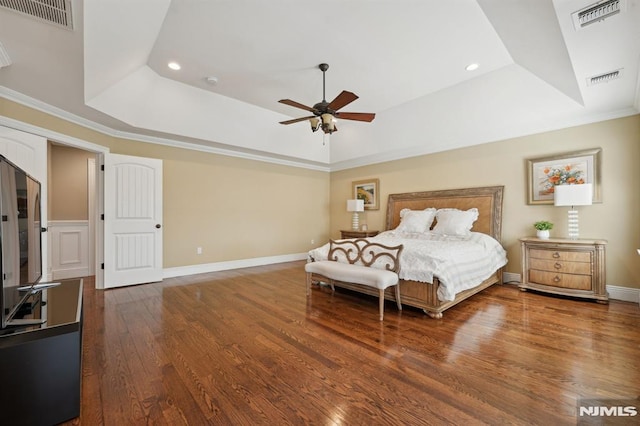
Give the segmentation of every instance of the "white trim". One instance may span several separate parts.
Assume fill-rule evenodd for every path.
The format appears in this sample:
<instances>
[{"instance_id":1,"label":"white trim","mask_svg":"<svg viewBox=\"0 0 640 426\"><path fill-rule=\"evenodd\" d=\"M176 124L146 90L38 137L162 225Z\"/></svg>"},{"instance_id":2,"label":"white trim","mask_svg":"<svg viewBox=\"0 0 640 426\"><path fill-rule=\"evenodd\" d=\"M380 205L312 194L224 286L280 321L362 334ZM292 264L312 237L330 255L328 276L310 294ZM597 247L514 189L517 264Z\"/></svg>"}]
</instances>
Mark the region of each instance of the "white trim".
<instances>
[{"instance_id":1,"label":"white trim","mask_svg":"<svg viewBox=\"0 0 640 426\"><path fill-rule=\"evenodd\" d=\"M508 284L517 284L521 283L521 274L514 273L508 272L503 272L503 283Z\"/></svg>"},{"instance_id":2,"label":"white trim","mask_svg":"<svg viewBox=\"0 0 640 426\"><path fill-rule=\"evenodd\" d=\"M263 155L218 148L166 138L162 138L115 130L111 128L78 116L0 85L0 96L15 102L112 137L203 152L294 167L326 172L331 172L410 158L439 152L429 148L425 145L394 151L390 151L328 164L273 157ZM561 124L543 126L531 132L506 136L506 138L515 138L593 123L636 115L640 109L640 78L635 96L635 108L631 107L611 112L590 114ZM493 142L493 140L475 142L472 146ZM54 141L55 136L46 136ZM3 124L8 127L18 128L7 124ZM454 148L463 148L467 146L457 146ZM1 126L3 117L0 117Z\"/></svg>"},{"instance_id":3,"label":"white trim","mask_svg":"<svg viewBox=\"0 0 640 426\"><path fill-rule=\"evenodd\" d=\"M607 285L606 288L610 299L637 303L640 302L640 289L635 288L623 287L619 286Z\"/></svg>"},{"instance_id":4,"label":"white trim","mask_svg":"<svg viewBox=\"0 0 640 426\"><path fill-rule=\"evenodd\" d=\"M43 137L50 141L57 142L69 146L71 146L98 154L98 158L102 161L104 154L109 152L109 148L104 146L98 145L60 133L6 117L0 115L0 126L3 126L28 133ZM99 223L99 233L96 237L96 253L97 259L96 264L102 261L102 255L103 233L101 223ZM99 213L101 210L103 202L102 174L98 174L98 186L96 189L96 198L98 199ZM95 282L96 288L103 288L102 282L103 278L103 274L101 269L97 269ZM50 251L47 244L47 256L50 256ZM43 244L47 237L43 234ZM46 279L51 280L48 274Z\"/></svg>"},{"instance_id":5,"label":"white trim","mask_svg":"<svg viewBox=\"0 0 640 426\"><path fill-rule=\"evenodd\" d=\"M6 117L0 115L0 126L4 126L10 128L43 137L50 141L60 143L93 152L100 153L109 152L109 148L107 147L95 144L60 133Z\"/></svg>"},{"instance_id":6,"label":"white trim","mask_svg":"<svg viewBox=\"0 0 640 426\"><path fill-rule=\"evenodd\" d=\"M455 148L456 149L496 142L496 139L491 140L477 141L470 145L462 145L449 148L444 148L437 150L430 149L427 145L417 146L400 150L384 152L337 162L330 163L330 171L332 172L344 170L392 161L433 154ZM558 124L549 125L537 127L534 131L529 131L522 133L505 135L504 139L513 139L558 130L636 115L637 115L640 109L640 105L635 108L632 107L610 112L589 114L583 117L578 118ZM637 97L637 102L640 103L640 91Z\"/></svg>"},{"instance_id":7,"label":"white trim","mask_svg":"<svg viewBox=\"0 0 640 426\"><path fill-rule=\"evenodd\" d=\"M294 254L227 261L179 267L167 268L163 269L163 278L169 278L236 269L273 264L302 260L307 259L309 253L298 253ZM635 303L640 301L640 289L618 286L608 285L606 286L610 299ZM520 283L520 274L505 272L503 274L503 280L505 284L516 285Z\"/></svg>"},{"instance_id":8,"label":"white trim","mask_svg":"<svg viewBox=\"0 0 640 426\"><path fill-rule=\"evenodd\" d=\"M270 157L262 155L235 151L171 139L144 135L116 130L73 114L2 86L0 86L0 96L12 101L26 106L67 121L116 138L122 138L142 142L191 150L270 163L319 171L329 172L329 165L313 162L306 163L302 160L292 160ZM5 124L6 127L15 127L11 125Z\"/></svg>"},{"instance_id":9,"label":"white trim","mask_svg":"<svg viewBox=\"0 0 640 426\"><path fill-rule=\"evenodd\" d=\"M82 277L90 275L89 270L89 252L88 248L89 238L88 234L89 228L89 220L52 220L48 222L48 231L50 234L50 245L51 249L50 253L50 263L51 279L54 280Z\"/></svg>"},{"instance_id":10,"label":"white trim","mask_svg":"<svg viewBox=\"0 0 640 426\"><path fill-rule=\"evenodd\" d=\"M610 285L606 285L609 299L629 302L640 303L640 289L634 288ZM503 272L503 284L516 285L521 284L521 275L516 273L507 272Z\"/></svg>"},{"instance_id":11,"label":"white trim","mask_svg":"<svg viewBox=\"0 0 640 426\"><path fill-rule=\"evenodd\" d=\"M163 278L168 278L184 276L204 273L222 271L250 267L289 262L307 259L308 253L305 252L286 255L272 256L256 258L227 261L204 264L186 266L169 268L164 268Z\"/></svg>"},{"instance_id":12,"label":"white trim","mask_svg":"<svg viewBox=\"0 0 640 426\"><path fill-rule=\"evenodd\" d=\"M88 224L88 231L89 271L89 275L95 275L96 255L96 217L97 215L95 195L96 196L96 158L87 158L87 180Z\"/></svg>"}]
</instances>

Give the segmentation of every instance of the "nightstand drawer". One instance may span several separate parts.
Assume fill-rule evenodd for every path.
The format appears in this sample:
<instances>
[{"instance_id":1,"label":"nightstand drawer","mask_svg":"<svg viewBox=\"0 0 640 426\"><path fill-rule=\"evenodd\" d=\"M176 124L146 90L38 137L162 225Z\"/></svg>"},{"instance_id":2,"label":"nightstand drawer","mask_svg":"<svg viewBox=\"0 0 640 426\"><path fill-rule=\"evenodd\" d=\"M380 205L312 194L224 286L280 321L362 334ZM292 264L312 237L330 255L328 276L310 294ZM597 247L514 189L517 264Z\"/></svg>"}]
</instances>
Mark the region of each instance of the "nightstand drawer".
<instances>
[{"instance_id":1,"label":"nightstand drawer","mask_svg":"<svg viewBox=\"0 0 640 426\"><path fill-rule=\"evenodd\" d=\"M559 295L593 299L601 303L607 303L605 248L607 242L603 240L581 239L564 239L556 238L542 239L530 237L520 238L522 258L522 281L518 286L522 291L533 290Z\"/></svg>"},{"instance_id":2,"label":"nightstand drawer","mask_svg":"<svg viewBox=\"0 0 640 426\"><path fill-rule=\"evenodd\" d=\"M567 289L588 290L592 290L592 277L588 275L576 275L550 272L531 269L529 272L529 282Z\"/></svg>"},{"instance_id":3,"label":"nightstand drawer","mask_svg":"<svg viewBox=\"0 0 640 426\"><path fill-rule=\"evenodd\" d=\"M364 231L360 230L341 230L341 238L345 239L350 238L366 238L375 236L380 232L377 230L368 230Z\"/></svg>"},{"instance_id":4,"label":"nightstand drawer","mask_svg":"<svg viewBox=\"0 0 640 426\"><path fill-rule=\"evenodd\" d=\"M579 274L588 275L592 274L591 262L576 262L557 260L546 260L535 258L530 258L529 263L530 268L532 269L557 273Z\"/></svg>"},{"instance_id":5,"label":"nightstand drawer","mask_svg":"<svg viewBox=\"0 0 640 426\"><path fill-rule=\"evenodd\" d=\"M583 262L591 262L591 253L584 251L564 251L560 250L538 249L533 249L533 248L529 250L529 257L532 258L552 260L570 261Z\"/></svg>"}]
</instances>

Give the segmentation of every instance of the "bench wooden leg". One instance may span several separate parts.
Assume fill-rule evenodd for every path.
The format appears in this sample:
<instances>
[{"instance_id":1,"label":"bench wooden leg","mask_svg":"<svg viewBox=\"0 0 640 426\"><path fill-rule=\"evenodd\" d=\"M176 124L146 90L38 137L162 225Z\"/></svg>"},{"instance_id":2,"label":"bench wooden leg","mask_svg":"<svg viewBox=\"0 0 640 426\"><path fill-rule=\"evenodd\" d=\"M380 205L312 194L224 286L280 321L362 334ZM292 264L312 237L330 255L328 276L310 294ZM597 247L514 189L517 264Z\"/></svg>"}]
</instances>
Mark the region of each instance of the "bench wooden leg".
<instances>
[{"instance_id":1,"label":"bench wooden leg","mask_svg":"<svg viewBox=\"0 0 640 426\"><path fill-rule=\"evenodd\" d=\"M379 292L379 307L380 321L383 321L384 309L384 299L385 289L380 289Z\"/></svg>"},{"instance_id":2,"label":"bench wooden leg","mask_svg":"<svg viewBox=\"0 0 640 426\"><path fill-rule=\"evenodd\" d=\"M396 298L396 299L398 310L402 310L402 306L401 302L400 293L399 283L395 286Z\"/></svg>"},{"instance_id":3,"label":"bench wooden leg","mask_svg":"<svg viewBox=\"0 0 640 426\"><path fill-rule=\"evenodd\" d=\"M307 272L306 275L306 295L309 296L310 294L311 285L312 281L312 274L311 272Z\"/></svg>"}]
</instances>

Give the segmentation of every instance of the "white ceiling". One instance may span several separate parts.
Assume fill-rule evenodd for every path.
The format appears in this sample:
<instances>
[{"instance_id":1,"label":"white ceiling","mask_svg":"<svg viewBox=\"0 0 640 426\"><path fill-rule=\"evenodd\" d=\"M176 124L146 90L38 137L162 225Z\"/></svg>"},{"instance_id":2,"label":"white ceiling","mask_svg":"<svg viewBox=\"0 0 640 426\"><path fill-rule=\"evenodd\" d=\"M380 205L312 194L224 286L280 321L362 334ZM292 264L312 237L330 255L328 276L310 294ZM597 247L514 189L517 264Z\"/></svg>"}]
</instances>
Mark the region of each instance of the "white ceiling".
<instances>
[{"instance_id":1,"label":"white ceiling","mask_svg":"<svg viewBox=\"0 0 640 426\"><path fill-rule=\"evenodd\" d=\"M322 2L303 0L71 0L75 27L72 31L0 8L0 41L12 63L0 69L0 95L116 135L184 146L307 167L332 170L456 148L634 114L639 112L640 0L622 0L622 13L576 31L570 14L594 3L586 0L326 0ZM312 133L306 121L284 126L277 122L310 114L306 111L276 102L284 97L310 106L322 100L321 62L328 63L326 95L328 102L344 89L361 97L340 111L377 113L372 123L340 120L337 132L327 138L320 132ZM603 84L587 85L587 78L622 68L621 78ZM173 60L183 65L180 71L171 71L166 64ZM469 63L479 63L476 71L464 70ZM210 75L219 79L214 86L205 81Z\"/></svg>"}]
</instances>

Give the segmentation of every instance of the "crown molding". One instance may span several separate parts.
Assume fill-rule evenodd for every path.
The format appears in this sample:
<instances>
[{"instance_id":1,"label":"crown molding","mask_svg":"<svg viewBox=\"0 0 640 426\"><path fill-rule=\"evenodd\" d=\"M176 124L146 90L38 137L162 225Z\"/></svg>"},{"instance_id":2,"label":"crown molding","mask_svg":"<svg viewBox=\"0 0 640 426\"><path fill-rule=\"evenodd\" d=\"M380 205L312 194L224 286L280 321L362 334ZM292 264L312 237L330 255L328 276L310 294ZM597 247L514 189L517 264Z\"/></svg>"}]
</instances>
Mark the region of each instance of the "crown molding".
<instances>
[{"instance_id":1,"label":"crown molding","mask_svg":"<svg viewBox=\"0 0 640 426\"><path fill-rule=\"evenodd\" d=\"M111 137L127 139L142 142L244 159L325 172L333 172L419 156L432 154L439 152L424 146L406 149L390 151L327 164L321 164L281 158L213 147L173 139L150 136L116 130L84 118L12 90L4 86L0 86L0 96L12 101L86 128L96 131ZM532 131L508 135L501 140L531 135L635 115L640 112L640 78L636 92L634 107L610 112L589 114L571 120L538 126ZM43 136L55 141L69 144L97 152L109 152L104 147L41 128L12 120L5 117L0 117L0 123L5 122L5 126L14 128ZM473 145L496 142L492 140L479 141ZM469 145L455 147L462 148Z\"/></svg>"},{"instance_id":2,"label":"crown molding","mask_svg":"<svg viewBox=\"0 0 640 426\"><path fill-rule=\"evenodd\" d=\"M119 138L160 145L238 158L312 170L326 172L330 171L329 166L313 162L308 162L252 153L231 150L207 146L173 139L150 136L116 130L76 115L3 86L0 86L0 96L6 99L66 121L115 138ZM25 128L32 127L31 133L36 133L48 138L63 143L74 138L34 126L25 125L21 130L30 131ZM105 151L104 147L99 151Z\"/></svg>"},{"instance_id":3,"label":"crown molding","mask_svg":"<svg viewBox=\"0 0 640 426\"><path fill-rule=\"evenodd\" d=\"M640 108L629 107L620 110L602 113L596 113L590 114L573 119L555 123L536 126L533 130L526 132L514 133L497 140L491 140L477 141L472 144L457 146L451 149L456 149L504 140L521 137L589 124L632 116L640 113ZM356 158L337 162L331 163L329 171L333 172L387 162L436 153L445 150L434 150L423 146L408 149L391 151Z\"/></svg>"}]
</instances>

